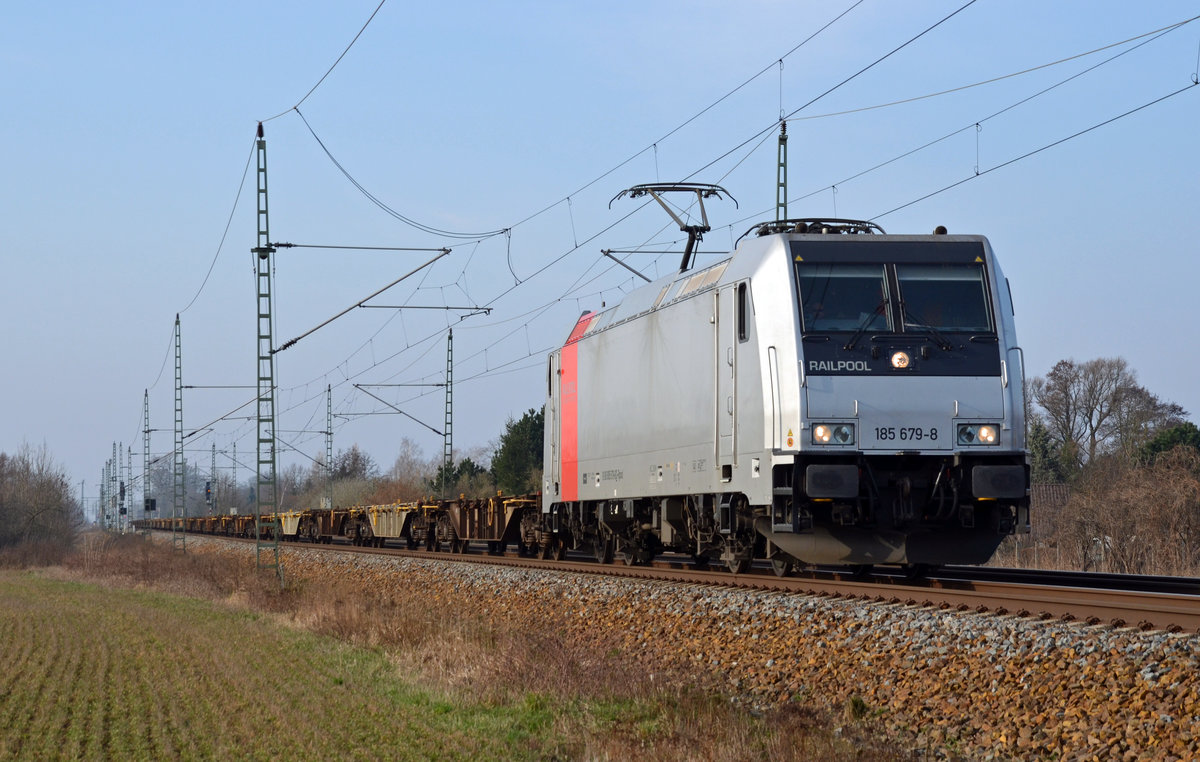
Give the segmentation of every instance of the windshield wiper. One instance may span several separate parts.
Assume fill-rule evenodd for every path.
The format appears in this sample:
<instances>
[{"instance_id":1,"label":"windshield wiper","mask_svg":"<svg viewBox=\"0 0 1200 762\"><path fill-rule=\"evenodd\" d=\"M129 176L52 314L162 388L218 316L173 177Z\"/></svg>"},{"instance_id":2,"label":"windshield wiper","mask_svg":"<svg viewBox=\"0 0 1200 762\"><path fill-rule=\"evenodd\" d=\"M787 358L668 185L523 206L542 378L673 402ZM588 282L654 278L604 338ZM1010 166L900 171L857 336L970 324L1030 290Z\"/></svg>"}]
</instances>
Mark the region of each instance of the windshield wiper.
<instances>
[{"instance_id":1,"label":"windshield wiper","mask_svg":"<svg viewBox=\"0 0 1200 762\"><path fill-rule=\"evenodd\" d=\"M949 351L953 349L952 343L934 327L919 320L908 309L904 302L901 302L901 311L905 319L906 325L910 323L919 328L926 330L931 336L938 347L944 351Z\"/></svg>"},{"instance_id":2,"label":"windshield wiper","mask_svg":"<svg viewBox=\"0 0 1200 762\"><path fill-rule=\"evenodd\" d=\"M888 304L888 299L882 299L873 312L868 315L843 347L844 350L850 351L854 349L858 340L859 340L877 316L884 314Z\"/></svg>"}]
</instances>

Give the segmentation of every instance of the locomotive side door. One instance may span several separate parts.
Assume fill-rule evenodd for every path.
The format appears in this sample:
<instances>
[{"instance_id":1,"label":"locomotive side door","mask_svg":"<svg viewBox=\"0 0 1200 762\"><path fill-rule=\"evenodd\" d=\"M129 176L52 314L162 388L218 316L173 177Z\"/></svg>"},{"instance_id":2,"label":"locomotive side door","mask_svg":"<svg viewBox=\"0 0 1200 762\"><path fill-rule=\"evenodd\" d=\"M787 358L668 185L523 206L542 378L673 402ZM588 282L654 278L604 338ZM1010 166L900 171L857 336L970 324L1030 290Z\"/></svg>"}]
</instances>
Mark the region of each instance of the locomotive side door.
<instances>
[{"instance_id":1,"label":"locomotive side door","mask_svg":"<svg viewBox=\"0 0 1200 762\"><path fill-rule=\"evenodd\" d=\"M559 352L553 352L548 356L547 379L547 389L548 393L544 423L544 460L547 466L547 470L544 476L544 492L557 500L561 492L560 478L561 466L561 435L559 410L562 373L559 364Z\"/></svg>"},{"instance_id":2,"label":"locomotive side door","mask_svg":"<svg viewBox=\"0 0 1200 762\"><path fill-rule=\"evenodd\" d=\"M717 289L714 296L715 386L716 392L715 406L716 462L722 483L731 481L733 471L737 464L736 440L737 428L737 378L736 287L731 286Z\"/></svg>"}]
</instances>

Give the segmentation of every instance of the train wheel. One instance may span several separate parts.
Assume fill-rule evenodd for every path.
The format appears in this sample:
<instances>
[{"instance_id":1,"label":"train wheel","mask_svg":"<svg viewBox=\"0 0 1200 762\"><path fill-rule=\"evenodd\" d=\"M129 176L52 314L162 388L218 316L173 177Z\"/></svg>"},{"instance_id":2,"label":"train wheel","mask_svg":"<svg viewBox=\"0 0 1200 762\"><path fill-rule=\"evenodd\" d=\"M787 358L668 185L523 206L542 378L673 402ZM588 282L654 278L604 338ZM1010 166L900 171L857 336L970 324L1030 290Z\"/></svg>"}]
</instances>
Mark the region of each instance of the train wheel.
<instances>
[{"instance_id":1,"label":"train wheel","mask_svg":"<svg viewBox=\"0 0 1200 762\"><path fill-rule=\"evenodd\" d=\"M614 550L612 540L600 535L593 540L593 554L598 563L606 564L611 563L614 557Z\"/></svg>"},{"instance_id":2,"label":"train wheel","mask_svg":"<svg viewBox=\"0 0 1200 762\"><path fill-rule=\"evenodd\" d=\"M781 577L785 577L791 574L795 566L794 562L791 558L781 554L777 554L771 558L772 569L776 576Z\"/></svg>"},{"instance_id":3,"label":"train wheel","mask_svg":"<svg viewBox=\"0 0 1200 762\"><path fill-rule=\"evenodd\" d=\"M905 579L911 581L921 580L926 578L936 567L928 564L907 564L902 566L902 572Z\"/></svg>"},{"instance_id":4,"label":"train wheel","mask_svg":"<svg viewBox=\"0 0 1200 762\"><path fill-rule=\"evenodd\" d=\"M553 551L553 556L554 560L559 561L565 560L567 553L567 546L565 540L560 538L554 542Z\"/></svg>"},{"instance_id":5,"label":"train wheel","mask_svg":"<svg viewBox=\"0 0 1200 762\"><path fill-rule=\"evenodd\" d=\"M744 534L732 534L727 538L722 556L729 571L734 574L744 574L749 571L753 560L753 539L749 538Z\"/></svg>"},{"instance_id":6,"label":"train wheel","mask_svg":"<svg viewBox=\"0 0 1200 762\"><path fill-rule=\"evenodd\" d=\"M693 554L692 559L694 564L697 569L707 569L709 566L709 558L705 555Z\"/></svg>"}]
</instances>

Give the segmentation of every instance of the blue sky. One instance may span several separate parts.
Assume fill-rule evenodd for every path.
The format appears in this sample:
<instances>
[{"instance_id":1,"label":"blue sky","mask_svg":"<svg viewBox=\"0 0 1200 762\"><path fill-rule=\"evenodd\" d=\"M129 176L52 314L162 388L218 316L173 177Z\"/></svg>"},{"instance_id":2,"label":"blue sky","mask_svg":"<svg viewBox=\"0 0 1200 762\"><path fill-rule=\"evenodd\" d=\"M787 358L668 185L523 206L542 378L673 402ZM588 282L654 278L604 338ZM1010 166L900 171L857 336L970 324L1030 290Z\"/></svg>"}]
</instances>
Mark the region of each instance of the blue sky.
<instances>
[{"instance_id":1,"label":"blue sky","mask_svg":"<svg viewBox=\"0 0 1200 762\"><path fill-rule=\"evenodd\" d=\"M542 403L544 351L563 340L579 311L615 302L636 283L599 250L678 247L679 236L658 209L611 197L635 183L685 179L722 184L739 203L713 203L701 261L717 259L755 221L774 217L775 123L961 7L964 2L823 2L387 3L334 71L298 108L312 129L360 184L401 214L445 231L511 230L511 236L459 241L421 232L381 212L342 177L292 107L319 80L376 8L377 0L335 3L27 3L7 7L0 33L0 141L4 180L0 185L0 315L6 328L0 390L0 451L44 444L91 497L115 440L132 447L140 464L143 390L150 388L154 454L172 447L173 366L168 360L174 316L181 311L185 385L254 383L253 170L235 205L258 119L267 121L272 239L294 243L453 248L452 253L375 301L380 305L490 305L492 314L464 319L444 311L357 310L278 356L280 421L286 465L324 452L325 385L333 385L336 450L359 443L386 469L406 436L433 456L441 438L397 415L358 416L387 409L352 385L440 382L448 327L455 328L455 445L460 452L488 445L506 420ZM1042 375L1060 358L1126 357L1148 390L1200 413L1195 323L1199 87L1007 166L995 167L1193 84L1200 48L1200 21L1192 22L1021 105L995 114L1138 43L950 94L839 116L833 114L958 88L1091 51L1200 15L1198 2L1034 2L981 0L789 119L790 215L874 218L889 232L928 232L936 226L989 236L1011 282L1029 372ZM277 254L277 334L280 341L300 334L428 259L429 254L298 250ZM252 464L253 424L229 419L188 441L205 469L211 444ZM202 427L249 399L247 390L188 390L185 395L185 428ZM441 392L410 387L374 390L438 429L443 415ZM655 276L675 266L678 255L635 254L629 263ZM953 136L864 175L854 176L953 132ZM853 5L845 16L792 53L804 39ZM970 181L918 203L906 204L967 177Z\"/></svg>"}]
</instances>

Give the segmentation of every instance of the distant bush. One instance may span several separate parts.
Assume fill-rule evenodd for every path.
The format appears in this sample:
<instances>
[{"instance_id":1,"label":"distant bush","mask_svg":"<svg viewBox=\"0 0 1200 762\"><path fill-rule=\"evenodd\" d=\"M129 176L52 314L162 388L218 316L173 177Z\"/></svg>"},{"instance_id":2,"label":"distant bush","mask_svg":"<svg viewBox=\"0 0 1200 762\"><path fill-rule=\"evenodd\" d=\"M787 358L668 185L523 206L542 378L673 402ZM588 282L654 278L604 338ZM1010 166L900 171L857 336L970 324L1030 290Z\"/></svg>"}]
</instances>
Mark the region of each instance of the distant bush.
<instances>
[{"instance_id":1,"label":"distant bush","mask_svg":"<svg viewBox=\"0 0 1200 762\"><path fill-rule=\"evenodd\" d=\"M1141 464L1109 458L1102 468L1092 468L1083 473L1070 489L1070 497L1060 506L1046 506L1034 517L1043 534L1031 538L1037 548L1027 548L1025 562L1032 561L1028 551L1039 552L1040 561L1060 568L1119 573L1171 575L1193 575L1200 572L1200 451L1183 442ZM1001 551L1000 562L1014 563Z\"/></svg>"},{"instance_id":2,"label":"distant bush","mask_svg":"<svg viewBox=\"0 0 1200 762\"><path fill-rule=\"evenodd\" d=\"M14 457L0 452L0 565L44 565L58 563L66 551L73 546L83 524L82 508L72 495L66 472L54 462L45 446L35 450L25 445Z\"/></svg>"}]
</instances>

